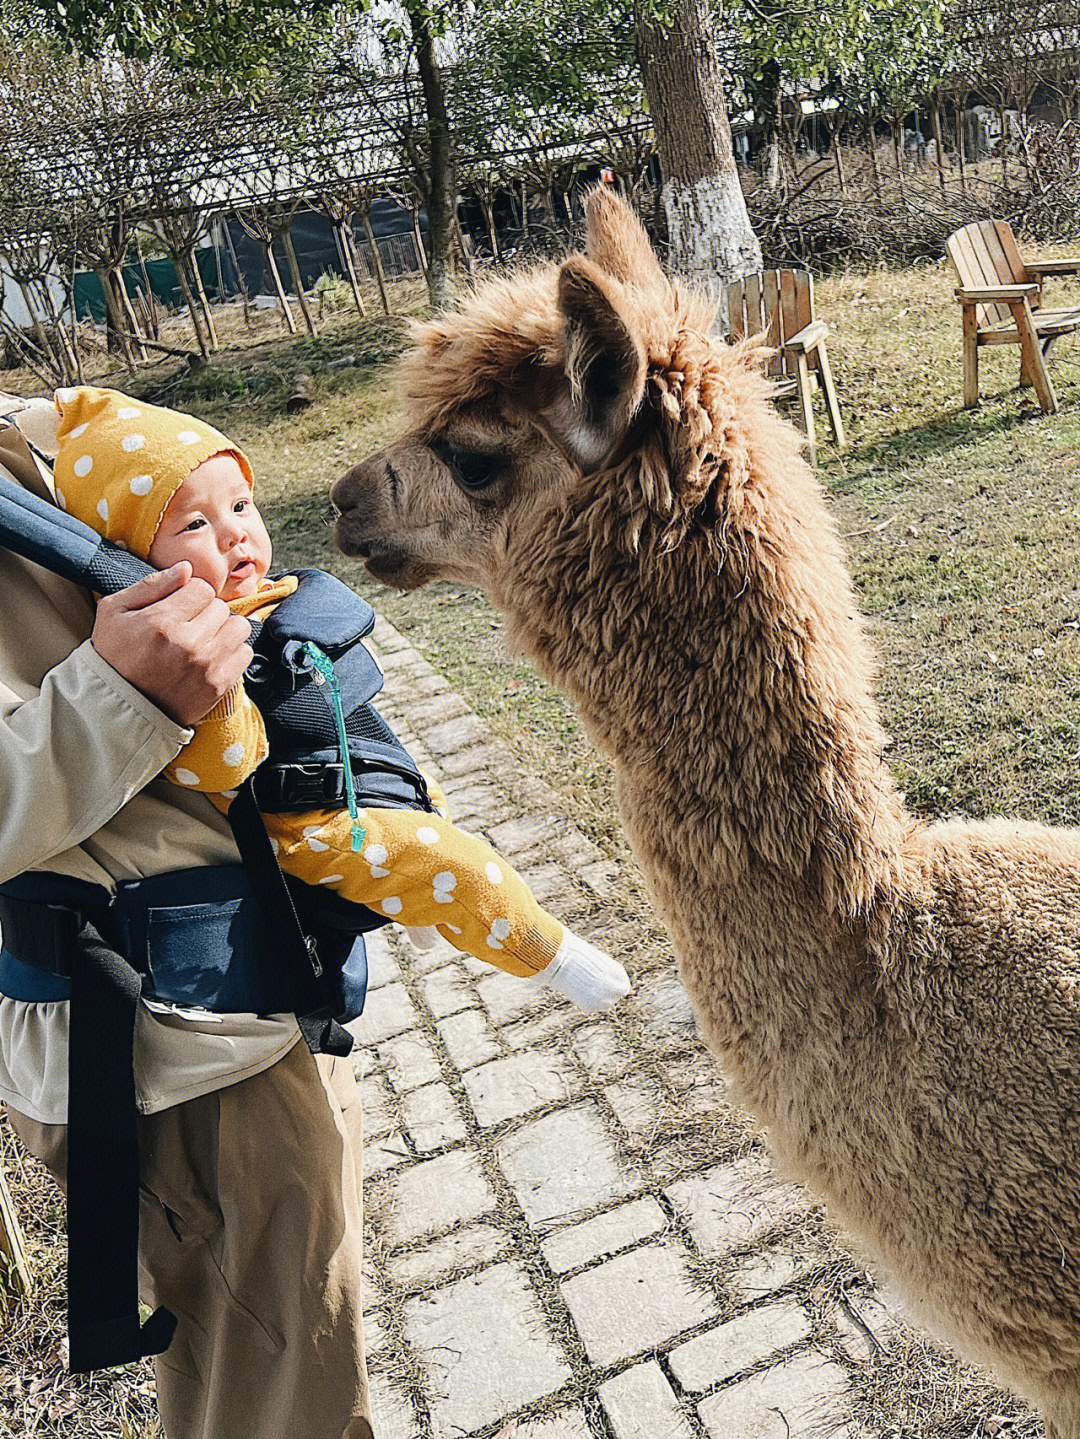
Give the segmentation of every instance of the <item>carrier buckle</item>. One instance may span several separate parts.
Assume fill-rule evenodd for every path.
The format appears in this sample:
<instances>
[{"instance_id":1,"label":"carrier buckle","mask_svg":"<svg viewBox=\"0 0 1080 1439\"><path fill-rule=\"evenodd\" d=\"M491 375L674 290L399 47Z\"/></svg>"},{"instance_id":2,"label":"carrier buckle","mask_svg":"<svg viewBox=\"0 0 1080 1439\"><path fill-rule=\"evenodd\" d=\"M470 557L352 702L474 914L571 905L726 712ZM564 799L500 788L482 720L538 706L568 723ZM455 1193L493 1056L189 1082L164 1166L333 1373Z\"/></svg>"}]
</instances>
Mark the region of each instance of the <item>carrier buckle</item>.
<instances>
[{"instance_id":1,"label":"carrier buckle","mask_svg":"<svg viewBox=\"0 0 1080 1439\"><path fill-rule=\"evenodd\" d=\"M257 799L260 810L267 813L339 806L345 794L345 768L340 762L328 761L308 762L288 762L264 764L257 773Z\"/></svg>"}]
</instances>

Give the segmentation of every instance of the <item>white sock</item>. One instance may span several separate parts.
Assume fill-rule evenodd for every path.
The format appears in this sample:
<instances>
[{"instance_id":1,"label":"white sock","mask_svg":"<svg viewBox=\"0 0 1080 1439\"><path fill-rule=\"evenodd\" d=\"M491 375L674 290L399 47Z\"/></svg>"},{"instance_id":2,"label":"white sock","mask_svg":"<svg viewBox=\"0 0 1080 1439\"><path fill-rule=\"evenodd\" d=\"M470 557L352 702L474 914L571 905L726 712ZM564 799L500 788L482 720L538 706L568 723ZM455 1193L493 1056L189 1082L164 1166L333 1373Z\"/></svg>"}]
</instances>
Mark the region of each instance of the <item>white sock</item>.
<instances>
[{"instance_id":1,"label":"white sock","mask_svg":"<svg viewBox=\"0 0 1080 1439\"><path fill-rule=\"evenodd\" d=\"M553 961L537 977L538 981L549 986L585 1010L599 1011L608 1009L630 992L630 980L622 965L581 937L564 928L563 939Z\"/></svg>"},{"instance_id":2,"label":"white sock","mask_svg":"<svg viewBox=\"0 0 1080 1439\"><path fill-rule=\"evenodd\" d=\"M402 926L414 949L420 952L426 952L436 949L440 942L442 937L435 926Z\"/></svg>"}]
</instances>

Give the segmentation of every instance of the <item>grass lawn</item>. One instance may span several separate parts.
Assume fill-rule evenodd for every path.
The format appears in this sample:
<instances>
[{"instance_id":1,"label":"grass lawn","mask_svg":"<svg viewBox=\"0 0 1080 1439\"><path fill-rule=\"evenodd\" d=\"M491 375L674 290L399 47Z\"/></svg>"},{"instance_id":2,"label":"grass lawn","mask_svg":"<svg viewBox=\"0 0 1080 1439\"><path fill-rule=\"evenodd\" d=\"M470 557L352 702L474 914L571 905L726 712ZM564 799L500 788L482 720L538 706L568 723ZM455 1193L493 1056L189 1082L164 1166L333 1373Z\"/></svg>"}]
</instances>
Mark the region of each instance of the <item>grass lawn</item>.
<instances>
[{"instance_id":1,"label":"grass lawn","mask_svg":"<svg viewBox=\"0 0 1080 1439\"><path fill-rule=\"evenodd\" d=\"M861 601L881 658L881 704L893 739L892 762L912 807L924 814L992 814L1080 823L1080 352L1070 338L1058 343L1051 366L1062 413L1044 418L1028 390L1017 390L1018 348L982 351L982 408L961 410L960 315L944 266L825 279L817 285L817 313L831 325L830 350L850 438L843 456L823 445L820 473L847 544ZM172 375L162 366L134 387L150 399L194 410L244 444L259 478L261 500L276 539L278 563L322 564L358 585L514 748L522 765L565 795L582 827L620 861L628 856L614 819L609 771L584 740L568 704L505 651L501 621L480 595L446 584L403 597L381 588L331 550L327 492L331 479L393 431L387 363L405 341L400 321L337 322L318 340L279 339L271 326L235 342L199 375ZM13 1175L24 1211L33 1213L30 1240L44 1272L46 1301L8 1331L20 1353L0 1382L0 1434L118 1435L152 1439L143 1375L73 1387L58 1377L59 1271L55 1260L58 1212L39 1178L28 1172ZM972 1376L917 1348L881 1370L867 1399L873 1434L908 1439L950 1439L1001 1432L1018 1439L1041 1432L1029 1421L1002 1428L993 1417L1017 1412ZM296 415L285 408L294 377L302 370L315 378L316 402ZM50 1331L30 1333L47 1309ZM0 388L27 380L0 374ZM1066 302L1064 285L1048 303Z\"/></svg>"}]
</instances>

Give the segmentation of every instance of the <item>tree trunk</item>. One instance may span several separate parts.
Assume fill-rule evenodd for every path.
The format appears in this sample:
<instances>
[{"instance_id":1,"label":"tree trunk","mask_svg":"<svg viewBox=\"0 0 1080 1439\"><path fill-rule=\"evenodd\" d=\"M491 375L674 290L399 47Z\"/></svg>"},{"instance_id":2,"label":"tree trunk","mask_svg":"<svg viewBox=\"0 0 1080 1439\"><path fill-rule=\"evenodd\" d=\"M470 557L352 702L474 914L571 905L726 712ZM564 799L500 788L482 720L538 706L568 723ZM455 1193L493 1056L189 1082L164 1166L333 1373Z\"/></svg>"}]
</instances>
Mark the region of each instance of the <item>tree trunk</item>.
<instances>
[{"instance_id":1,"label":"tree trunk","mask_svg":"<svg viewBox=\"0 0 1080 1439\"><path fill-rule=\"evenodd\" d=\"M264 251L274 287L289 333L295 335L297 332L295 320L284 289L273 252L273 237L268 241L262 242Z\"/></svg>"},{"instance_id":2,"label":"tree trunk","mask_svg":"<svg viewBox=\"0 0 1080 1439\"><path fill-rule=\"evenodd\" d=\"M133 238L137 259L142 277L146 299L147 317L147 330L151 338L156 339L160 338L160 329L157 311L156 299L151 286L145 259L137 233Z\"/></svg>"},{"instance_id":3,"label":"tree trunk","mask_svg":"<svg viewBox=\"0 0 1080 1439\"><path fill-rule=\"evenodd\" d=\"M731 135L708 0L675 0L667 30L640 7L636 15L636 47L654 128L664 181L663 194L669 237L669 256L672 267L717 295L725 283L762 269L761 247L751 227L733 153Z\"/></svg>"},{"instance_id":4,"label":"tree trunk","mask_svg":"<svg viewBox=\"0 0 1080 1439\"><path fill-rule=\"evenodd\" d=\"M965 150L963 128L963 114L961 104L958 98L954 108L956 136L956 146L961 195L966 193Z\"/></svg>"},{"instance_id":5,"label":"tree trunk","mask_svg":"<svg viewBox=\"0 0 1080 1439\"><path fill-rule=\"evenodd\" d=\"M16 284L19 290L30 319L32 329L41 353L48 363L54 366L59 375L62 368L54 348L47 335L36 308L29 286L20 279L16 278Z\"/></svg>"},{"instance_id":6,"label":"tree trunk","mask_svg":"<svg viewBox=\"0 0 1080 1439\"><path fill-rule=\"evenodd\" d=\"M123 278L122 264L117 264L112 270L122 325L132 340L133 345L137 347L138 358L144 360L148 357L146 348L141 343L142 331Z\"/></svg>"},{"instance_id":7,"label":"tree trunk","mask_svg":"<svg viewBox=\"0 0 1080 1439\"><path fill-rule=\"evenodd\" d=\"M77 354L73 350L70 338L65 329L60 310L58 310L49 287L47 275L41 283L41 290L45 307L55 336L63 367L65 384L82 383L81 368Z\"/></svg>"},{"instance_id":8,"label":"tree trunk","mask_svg":"<svg viewBox=\"0 0 1080 1439\"><path fill-rule=\"evenodd\" d=\"M70 305L70 331L67 337L76 368L76 377L79 384L85 383L84 379L79 341L77 308L75 294L76 261L73 254L71 262L70 281L64 285L64 293L63 308Z\"/></svg>"},{"instance_id":9,"label":"tree trunk","mask_svg":"<svg viewBox=\"0 0 1080 1439\"><path fill-rule=\"evenodd\" d=\"M1005 190L1008 186L1008 167L1006 121L1005 107L1003 106L998 109L1001 128L1001 152L1002 174L1002 185Z\"/></svg>"},{"instance_id":10,"label":"tree trunk","mask_svg":"<svg viewBox=\"0 0 1080 1439\"><path fill-rule=\"evenodd\" d=\"M55 323L55 331L63 363L65 384L82 384L83 380L79 357L72 347L70 338L65 330L61 319L57 317Z\"/></svg>"},{"instance_id":11,"label":"tree trunk","mask_svg":"<svg viewBox=\"0 0 1080 1439\"><path fill-rule=\"evenodd\" d=\"M471 276L474 272L474 264L471 247L471 238L468 242L459 216L455 215L453 223L453 227L456 240L463 263L467 272Z\"/></svg>"},{"instance_id":12,"label":"tree trunk","mask_svg":"<svg viewBox=\"0 0 1080 1439\"><path fill-rule=\"evenodd\" d=\"M413 241L418 264L422 274L428 278L428 259L423 242L419 221L419 206L414 206L411 211Z\"/></svg>"},{"instance_id":13,"label":"tree trunk","mask_svg":"<svg viewBox=\"0 0 1080 1439\"><path fill-rule=\"evenodd\" d=\"M348 217L335 222L334 229L344 268L352 290L356 307L360 316L366 316L366 308L360 289L354 257L355 253L351 228Z\"/></svg>"},{"instance_id":14,"label":"tree trunk","mask_svg":"<svg viewBox=\"0 0 1080 1439\"><path fill-rule=\"evenodd\" d=\"M250 309L247 285L237 257L228 222L226 218L222 223L226 243L234 269L241 296L244 323L246 328L250 327Z\"/></svg>"},{"instance_id":15,"label":"tree trunk","mask_svg":"<svg viewBox=\"0 0 1080 1439\"><path fill-rule=\"evenodd\" d=\"M770 127L767 138L764 152L765 156L762 173L764 186L770 193L774 193L779 189L780 181L780 143L779 132L775 127Z\"/></svg>"},{"instance_id":16,"label":"tree trunk","mask_svg":"<svg viewBox=\"0 0 1080 1439\"><path fill-rule=\"evenodd\" d=\"M831 134L831 145L838 182L842 198L846 199L848 195L847 180L842 161L839 140L839 125L832 127Z\"/></svg>"},{"instance_id":17,"label":"tree trunk","mask_svg":"<svg viewBox=\"0 0 1080 1439\"><path fill-rule=\"evenodd\" d=\"M480 202L484 213L485 221L494 262L499 262L500 254L496 229L494 221L493 205L490 200L482 198Z\"/></svg>"},{"instance_id":18,"label":"tree trunk","mask_svg":"<svg viewBox=\"0 0 1080 1439\"><path fill-rule=\"evenodd\" d=\"M869 117L867 121L866 138L867 148L875 191L878 199L882 199L882 185L880 171L878 165L876 149L876 138L873 119Z\"/></svg>"},{"instance_id":19,"label":"tree trunk","mask_svg":"<svg viewBox=\"0 0 1080 1439\"><path fill-rule=\"evenodd\" d=\"M361 209L361 219L372 259L372 263L383 309L388 316L391 312L387 293L386 278L381 255L370 221L370 210L367 206Z\"/></svg>"},{"instance_id":20,"label":"tree trunk","mask_svg":"<svg viewBox=\"0 0 1080 1439\"><path fill-rule=\"evenodd\" d=\"M220 347L209 300L204 287L198 263L196 248L193 246L188 249L187 258L195 294L210 346L214 351Z\"/></svg>"},{"instance_id":21,"label":"tree trunk","mask_svg":"<svg viewBox=\"0 0 1080 1439\"><path fill-rule=\"evenodd\" d=\"M178 283L185 300L192 322L196 341L201 357L205 360L209 360L209 347L204 335L196 302L188 277L186 257L183 251L177 250L170 254L177 277Z\"/></svg>"},{"instance_id":22,"label":"tree trunk","mask_svg":"<svg viewBox=\"0 0 1080 1439\"><path fill-rule=\"evenodd\" d=\"M221 259L220 243L218 229L218 223L215 219L209 230L214 255L217 284L217 297L220 303L224 303L226 298L223 270Z\"/></svg>"},{"instance_id":23,"label":"tree trunk","mask_svg":"<svg viewBox=\"0 0 1080 1439\"><path fill-rule=\"evenodd\" d=\"M129 371L133 376L138 372L131 346L125 334L125 327L116 292L113 287L111 270L106 265L96 271L103 288L106 307L107 348L111 350L118 349Z\"/></svg>"},{"instance_id":24,"label":"tree trunk","mask_svg":"<svg viewBox=\"0 0 1080 1439\"><path fill-rule=\"evenodd\" d=\"M777 61L771 59L764 66L756 96L760 101L765 133L764 160L762 168L763 184L771 195L779 189L781 160L780 145L781 118L780 111L780 68Z\"/></svg>"},{"instance_id":25,"label":"tree trunk","mask_svg":"<svg viewBox=\"0 0 1080 1439\"><path fill-rule=\"evenodd\" d=\"M427 281L432 306L441 307L448 303L451 295L451 251L453 223L456 206L456 185L453 167L450 129L443 78L436 63L433 38L428 13L410 6L410 19L427 118L430 158L430 173L427 193L428 235Z\"/></svg>"},{"instance_id":26,"label":"tree trunk","mask_svg":"<svg viewBox=\"0 0 1080 1439\"><path fill-rule=\"evenodd\" d=\"M902 199L906 198L905 191L905 183L903 159L902 123L894 119L890 122L894 151L894 159L900 195Z\"/></svg>"},{"instance_id":27,"label":"tree trunk","mask_svg":"<svg viewBox=\"0 0 1080 1439\"><path fill-rule=\"evenodd\" d=\"M944 165L943 128L941 118L941 108L940 97L936 92L932 100L931 117L936 149L936 158L940 190L943 198L946 194L946 185Z\"/></svg>"},{"instance_id":28,"label":"tree trunk","mask_svg":"<svg viewBox=\"0 0 1080 1439\"><path fill-rule=\"evenodd\" d=\"M308 331L313 336L317 333L313 318L307 304L296 254L289 228L285 228L281 236L296 296Z\"/></svg>"},{"instance_id":29,"label":"tree trunk","mask_svg":"<svg viewBox=\"0 0 1080 1439\"><path fill-rule=\"evenodd\" d=\"M198 265L196 250L192 245L187 252L187 261L189 266L196 297L203 320L210 348L215 351L219 349L219 342L211 309Z\"/></svg>"}]
</instances>

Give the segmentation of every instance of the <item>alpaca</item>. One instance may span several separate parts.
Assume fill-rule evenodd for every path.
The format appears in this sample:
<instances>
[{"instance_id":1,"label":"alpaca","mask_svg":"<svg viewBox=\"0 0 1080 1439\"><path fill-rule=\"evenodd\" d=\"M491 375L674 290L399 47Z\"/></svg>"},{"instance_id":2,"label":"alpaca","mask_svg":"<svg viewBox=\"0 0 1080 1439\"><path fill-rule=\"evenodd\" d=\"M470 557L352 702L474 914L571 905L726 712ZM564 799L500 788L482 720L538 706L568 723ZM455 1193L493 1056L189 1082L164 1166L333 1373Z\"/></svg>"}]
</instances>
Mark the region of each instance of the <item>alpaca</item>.
<instances>
[{"instance_id":1,"label":"alpaca","mask_svg":"<svg viewBox=\"0 0 1080 1439\"><path fill-rule=\"evenodd\" d=\"M408 589L438 578L481 585L506 614L511 641L573 698L592 740L613 759L620 816L673 944L704 1035L743 1104L766 1128L775 1163L824 1198L831 1216L889 1269L916 1318L1041 1408L1053 1439L1080 1439L1080 831L1004 822L927 824L907 812L883 760L885 738L872 692L873 669L840 543L794 429L775 412L757 352L711 339L709 305L668 281L631 211L602 189L589 198L587 253L483 284L458 310L423 324L401 370L405 434L334 483L337 544L381 580Z\"/></svg>"}]
</instances>

